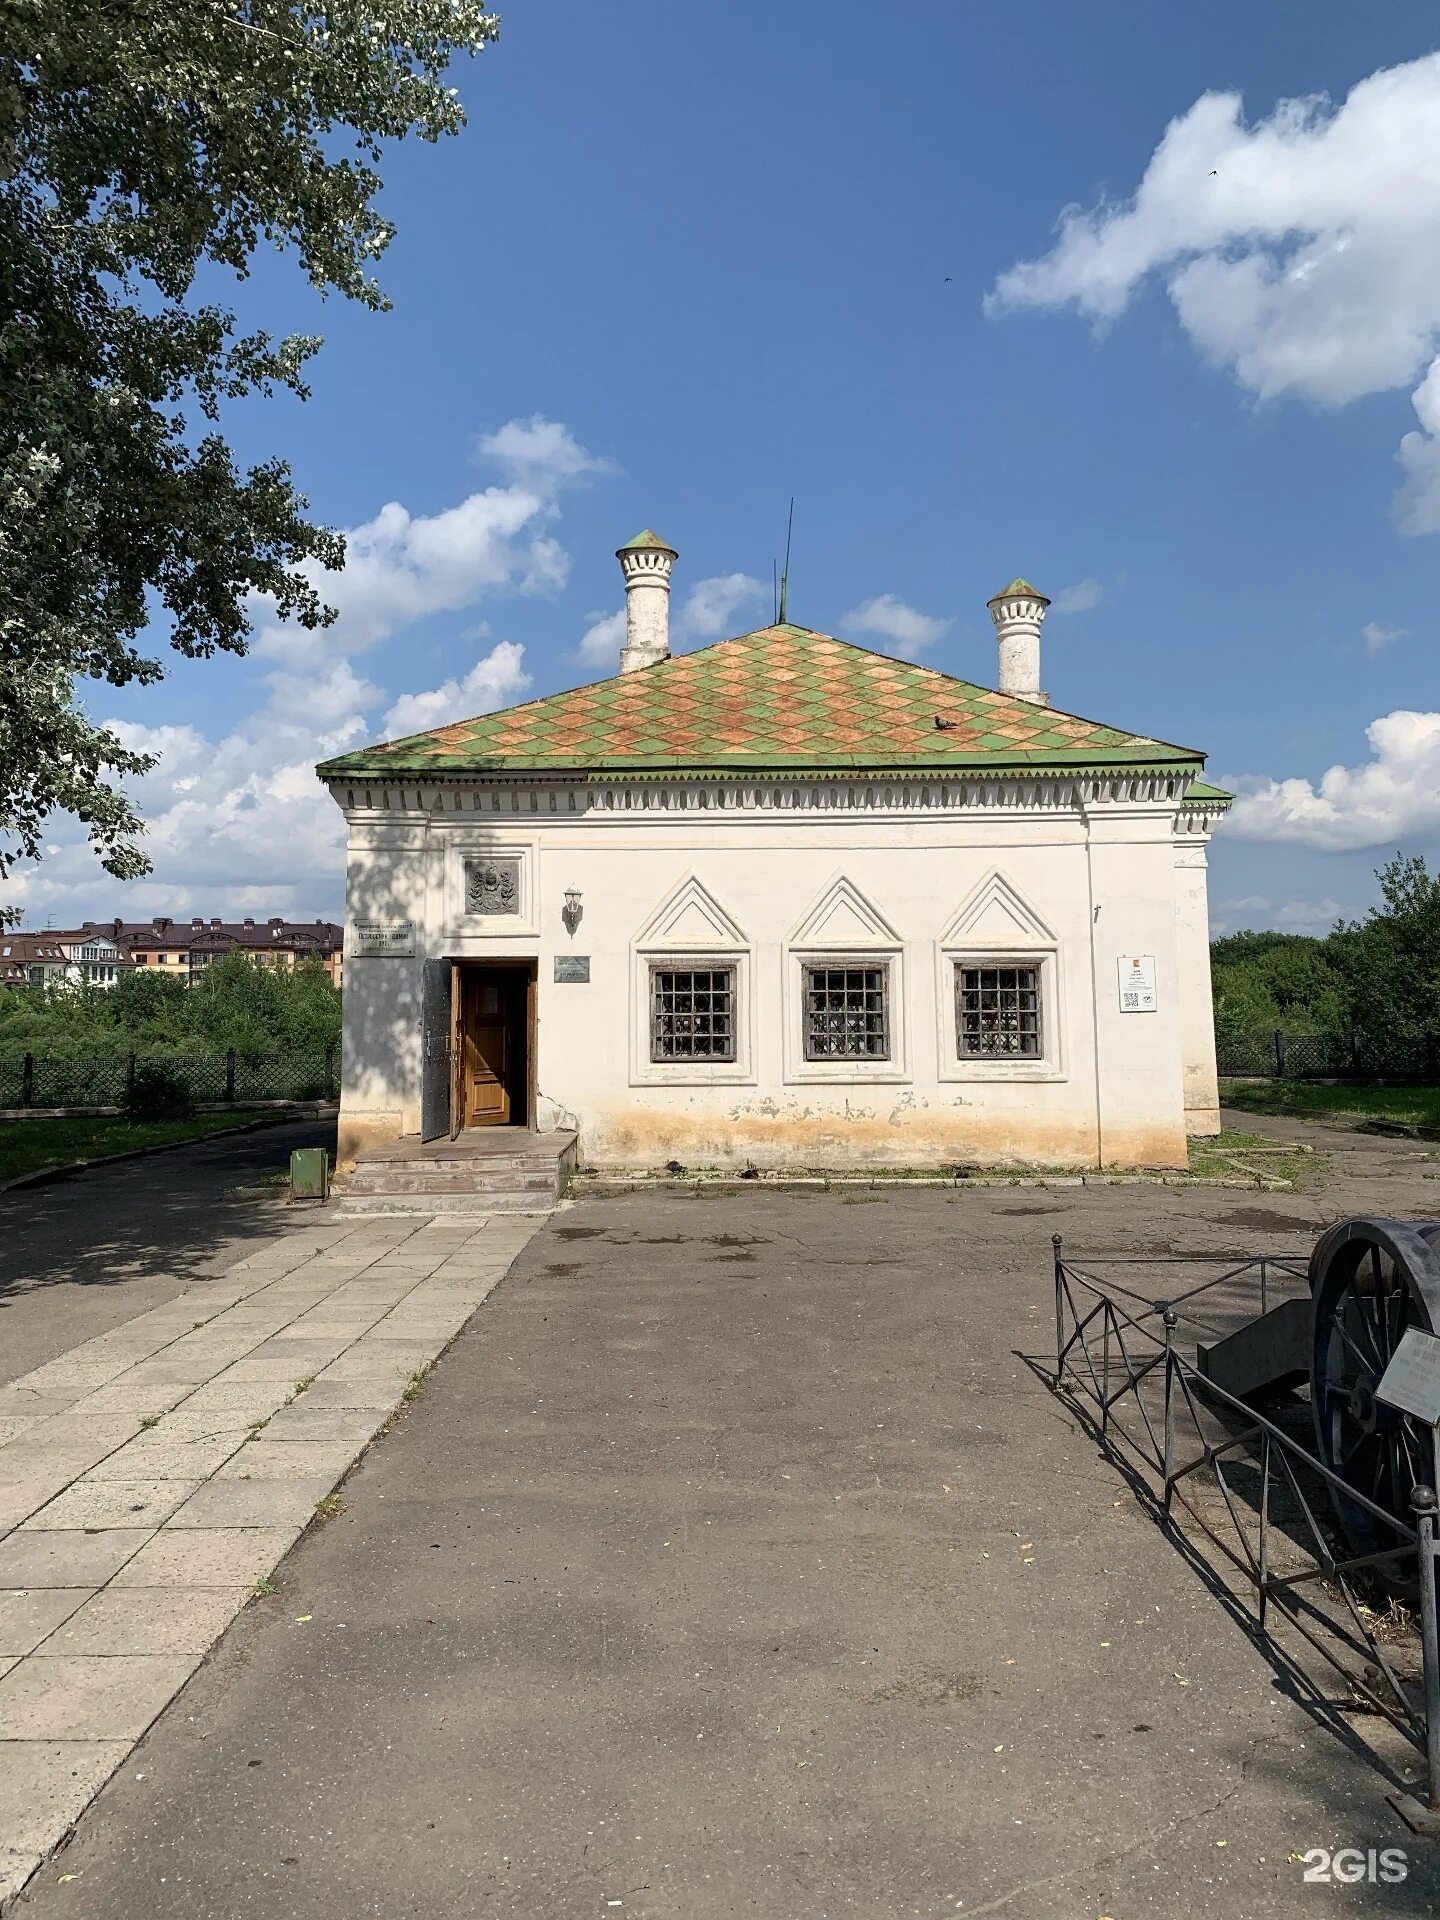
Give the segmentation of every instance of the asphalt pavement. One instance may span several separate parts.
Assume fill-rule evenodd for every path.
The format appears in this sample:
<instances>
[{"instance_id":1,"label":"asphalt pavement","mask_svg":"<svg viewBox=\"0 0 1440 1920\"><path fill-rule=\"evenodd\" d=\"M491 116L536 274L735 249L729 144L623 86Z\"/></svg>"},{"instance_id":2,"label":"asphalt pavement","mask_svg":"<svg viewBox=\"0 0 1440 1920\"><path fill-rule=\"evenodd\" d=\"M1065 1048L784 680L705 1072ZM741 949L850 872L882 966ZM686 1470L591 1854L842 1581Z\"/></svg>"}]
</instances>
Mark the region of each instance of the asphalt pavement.
<instances>
[{"instance_id":1,"label":"asphalt pavement","mask_svg":"<svg viewBox=\"0 0 1440 1920\"><path fill-rule=\"evenodd\" d=\"M258 1241L285 1231L287 1210L274 1176L286 1170L293 1147L324 1145L334 1150L334 1117L280 1123L78 1173L39 1187L15 1189L0 1196L0 1384L178 1295L185 1288L221 1272Z\"/></svg>"},{"instance_id":2,"label":"asphalt pavement","mask_svg":"<svg viewBox=\"0 0 1440 1920\"><path fill-rule=\"evenodd\" d=\"M1341 1897L1348 1911L1412 1916L1438 1911L1433 1858L1397 1821L1374 1763L1310 1716L1023 1359L1054 1341L1048 1239L1058 1229L1076 1254L1295 1248L1332 1211L1326 1197L1102 1186L1059 1190L656 1197L584 1202L552 1218L432 1373L422 1394L344 1483L344 1511L313 1526L122 1768L16 1909L39 1920L351 1920L357 1915L629 1920L873 1920L906 1914L1143 1920L1308 1914ZM1319 1890L1303 1880L1309 1848L1403 1849L1406 1878Z\"/></svg>"}]
</instances>

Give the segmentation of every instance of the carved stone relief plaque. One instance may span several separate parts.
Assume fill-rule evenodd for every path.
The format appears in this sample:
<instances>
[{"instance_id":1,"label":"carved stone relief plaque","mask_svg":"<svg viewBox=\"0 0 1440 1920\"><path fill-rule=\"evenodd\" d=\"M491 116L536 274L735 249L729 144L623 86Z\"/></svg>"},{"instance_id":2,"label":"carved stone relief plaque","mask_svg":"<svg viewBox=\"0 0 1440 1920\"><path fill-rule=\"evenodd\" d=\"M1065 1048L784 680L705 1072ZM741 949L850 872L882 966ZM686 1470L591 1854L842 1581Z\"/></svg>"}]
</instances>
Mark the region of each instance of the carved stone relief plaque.
<instances>
[{"instance_id":1,"label":"carved stone relief plaque","mask_svg":"<svg viewBox=\"0 0 1440 1920\"><path fill-rule=\"evenodd\" d=\"M519 912L519 858L477 858L466 860L464 867L465 913L473 915L513 915Z\"/></svg>"}]
</instances>

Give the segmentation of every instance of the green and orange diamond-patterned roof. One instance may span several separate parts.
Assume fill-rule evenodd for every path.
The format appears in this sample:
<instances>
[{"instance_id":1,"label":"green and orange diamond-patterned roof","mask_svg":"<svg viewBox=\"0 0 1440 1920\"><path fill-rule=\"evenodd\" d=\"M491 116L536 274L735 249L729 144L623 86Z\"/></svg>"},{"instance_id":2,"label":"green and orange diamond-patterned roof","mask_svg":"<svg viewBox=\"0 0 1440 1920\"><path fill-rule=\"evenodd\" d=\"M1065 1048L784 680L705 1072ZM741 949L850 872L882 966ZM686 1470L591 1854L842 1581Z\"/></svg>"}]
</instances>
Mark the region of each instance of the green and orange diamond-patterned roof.
<instances>
[{"instance_id":1,"label":"green and orange diamond-patterned roof","mask_svg":"<svg viewBox=\"0 0 1440 1920\"><path fill-rule=\"evenodd\" d=\"M1132 766L1199 774L1203 754L1046 708L794 625L772 625L633 672L340 756L319 766L321 777L567 772L607 778L744 771L786 775L978 770L1013 773Z\"/></svg>"}]
</instances>

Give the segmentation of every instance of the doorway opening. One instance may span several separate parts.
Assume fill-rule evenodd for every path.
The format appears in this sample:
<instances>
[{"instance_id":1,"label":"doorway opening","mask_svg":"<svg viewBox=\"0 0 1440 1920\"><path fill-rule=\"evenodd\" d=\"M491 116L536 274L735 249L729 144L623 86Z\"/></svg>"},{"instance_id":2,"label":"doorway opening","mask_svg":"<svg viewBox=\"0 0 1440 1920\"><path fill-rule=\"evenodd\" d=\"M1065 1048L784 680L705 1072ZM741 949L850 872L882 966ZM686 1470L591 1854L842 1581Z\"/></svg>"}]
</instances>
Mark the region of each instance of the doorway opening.
<instances>
[{"instance_id":1,"label":"doorway opening","mask_svg":"<svg viewBox=\"0 0 1440 1920\"><path fill-rule=\"evenodd\" d=\"M537 964L534 960L513 961L456 961L452 971L452 1044L451 1133L453 1138L464 1128L505 1126L527 1128L533 1125Z\"/></svg>"}]
</instances>

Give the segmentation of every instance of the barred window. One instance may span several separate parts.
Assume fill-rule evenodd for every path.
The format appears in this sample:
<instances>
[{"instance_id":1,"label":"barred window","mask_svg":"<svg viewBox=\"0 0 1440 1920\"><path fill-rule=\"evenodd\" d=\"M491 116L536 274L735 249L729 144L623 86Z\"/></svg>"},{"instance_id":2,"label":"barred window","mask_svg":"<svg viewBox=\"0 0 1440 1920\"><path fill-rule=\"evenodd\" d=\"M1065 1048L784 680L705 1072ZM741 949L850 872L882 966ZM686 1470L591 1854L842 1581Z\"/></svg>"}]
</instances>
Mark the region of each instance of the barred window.
<instances>
[{"instance_id":1,"label":"barred window","mask_svg":"<svg viewBox=\"0 0 1440 1920\"><path fill-rule=\"evenodd\" d=\"M958 1053L963 1058L1039 1058L1043 1052L1039 965L987 965L956 963Z\"/></svg>"},{"instance_id":2,"label":"barred window","mask_svg":"<svg viewBox=\"0 0 1440 1920\"><path fill-rule=\"evenodd\" d=\"M735 1061L735 968L731 967L653 969L651 975L651 1058L652 1062L701 1061L731 1062Z\"/></svg>"},{"instance_id":3,"label":"barred window","mask_svg":"<svg viewBox=\"0 0 1440 1920\"><path fill-rule=\"evenodd\" d=\"M884 966L805 966L804 971L804 1017L805 1059L809 1061L890 1059L890 1029L888 999L888 969Z\"/></svg>"}]
</instances>

